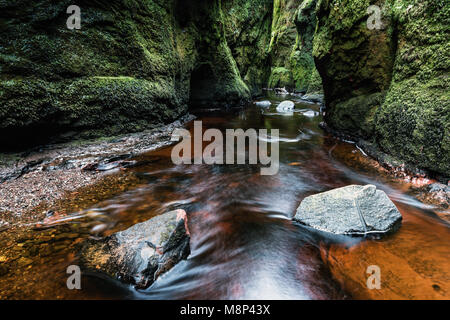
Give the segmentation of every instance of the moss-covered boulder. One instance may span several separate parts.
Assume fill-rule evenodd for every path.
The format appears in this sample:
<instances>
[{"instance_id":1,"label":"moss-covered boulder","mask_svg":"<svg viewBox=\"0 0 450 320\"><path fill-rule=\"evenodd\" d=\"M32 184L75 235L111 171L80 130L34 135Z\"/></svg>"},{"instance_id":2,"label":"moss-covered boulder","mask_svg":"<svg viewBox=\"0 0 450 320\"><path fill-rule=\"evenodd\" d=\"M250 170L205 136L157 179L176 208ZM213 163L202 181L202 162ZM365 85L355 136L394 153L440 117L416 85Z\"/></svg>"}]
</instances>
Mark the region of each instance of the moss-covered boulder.
<instances>
[{"instance_id":1,"label":"moss-covered boulder","mask_svg":"<svg viewBox=\"0 0 450 320\"><path fill-rule=\"evenodd\" d=\"M316 7L317 26L314 38L313 55L323 83L327 109L326 121L332 127L351 135L369 140L379 146L381 150L413 165L446 175L450 175L450 107L448 74L450 62L449 51L449 38L450 7L445 0L410 0L392 0L386 1L352 0L344 4L337 0L319 0ZM367 9L372 5L378 5L381 9L381 28L368 28L368 21L371 14Z\"/></svg>"}]
</instances>

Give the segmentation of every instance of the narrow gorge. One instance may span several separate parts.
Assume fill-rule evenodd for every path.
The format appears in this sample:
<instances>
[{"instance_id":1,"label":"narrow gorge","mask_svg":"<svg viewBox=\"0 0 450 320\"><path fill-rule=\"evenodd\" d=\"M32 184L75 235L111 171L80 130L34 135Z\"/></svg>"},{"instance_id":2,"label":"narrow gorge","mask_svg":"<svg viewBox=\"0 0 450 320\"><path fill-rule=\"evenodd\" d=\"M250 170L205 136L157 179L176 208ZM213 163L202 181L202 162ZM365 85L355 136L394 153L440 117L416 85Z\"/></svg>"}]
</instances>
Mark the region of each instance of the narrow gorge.
<instances>
[{"instance_id":1,"label":"narrow gorge","mask_svg":"<svg viewBox=\"0 0 450 320\"><path fill-rule=\"evenodd\" d=\"M450 299L449 257L450 229L450 3L444 0L78 0L0 0L0 299L444 299ZM225 140L230 129L245 131L242 150L236 152L238 163L228 162L229 148L218 147L210 154L223 160L206 164L206 142ZM88 268L80 292L65 289L66 269L70 264ZM381 290L367 290L366 266L379 266L388 284ZM184 137L201 133L199 147L193 137L182 157L190 162L174 162L174 146ZM262 153L277 163L277 174L267 177L258 170L269 162L240 161ZM251 131L258 130L253 149ZM272 146L270 153L261 147L263 142Z\"/></svg>"}]
</instances>

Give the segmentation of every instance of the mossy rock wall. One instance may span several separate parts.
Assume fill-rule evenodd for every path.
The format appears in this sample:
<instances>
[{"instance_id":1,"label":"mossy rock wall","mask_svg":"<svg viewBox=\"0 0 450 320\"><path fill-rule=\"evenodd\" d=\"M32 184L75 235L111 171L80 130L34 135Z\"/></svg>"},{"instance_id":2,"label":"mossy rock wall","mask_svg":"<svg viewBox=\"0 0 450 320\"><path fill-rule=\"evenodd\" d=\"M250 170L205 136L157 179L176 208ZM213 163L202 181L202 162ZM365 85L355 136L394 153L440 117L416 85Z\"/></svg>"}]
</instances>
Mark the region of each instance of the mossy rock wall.
<instances>
[{"instance_id":1,"label":"mossy rock wall","mask_svg":"<svg viewBox=\"0 0 450 320\"><path fill-rule=\"evenodd\" d=\"M450 65L450 2L443 0L424 0L420 1L390 1L390 9L395 28L394 31L398 39L392 81L385 100L377 112L376 130L378 143L386 152L397 155L407 161L443 174L450 178L450 81L449 77Z\"/></svg>"},{"instance_id":2,"label":"mossy rock wall","mask_svg":"<svg viewBox=\"0 0 450 320\"><path fill-rule=\"evenodd\" d=\"M186 112L189 95L189 74L195 64L194 37L183 34L175 19L173 1L78 1L81 11L81 30L69 30L66 26L67 15L66 8L73 3L69 1L2 1L0 5L0 24L2 31L0 42L0 131L4 134L14 131L25 139L43 131L50 133L75 131L90 136L119 133L125 131L135 131L173 120Z\"/></svg>"},{"instance_id":3,"label":"mossy rock wall","mask_svg":"<svg viewBox=\"0 0 450 320\"><path fill-rule=\"evenodd\" d=\"M274 0L274 4L270 45L269 50L271 57L271 73L268 83L268 87L272 88L281 87L285 87L291 90L303 92L322 92L321 81L316 69L312 55L312 42L316 23L315 10L316 0Z\"/></svg>"},{"instance_id":4,"label":"mossy rock wall","mask_svg":"<svg viewBox=\"0 0 450 320\"><path fill-rule=\"evenodd\" d=\"M222 10L224 14L225 30L227 43L235 60L241 76L253 96L262 94L262 90L267 84L267 80L270 75L270 68L271 64L270 55L268 51L270 45L272 20L273 0L230 0L222 2Z\"/></svg>"},{"instance_id":5,"label":"mossy rock wall","mask_svg":"<svg viewBox=\"0 0 450 320\"><path fill-rule=\"evenodd\" d=\"M187 112L190 100L202 104L223 106L248 100L251 93L242 79L237 65L227 43L225 18L220 0L158 0L136 1L132 0L94 1L81 0L76 3L81 9L81 30L70 30L65 26L69 14L65 13L71 1L37 1L18 0L0 2L0 141L1 145L20 143L20 140L32 142L33 138L68 136L94 137L141 130L172 121ZM206 73L208 81L191 82ZM14 142L6 138L11 135L16 137Z\"/></svg>"},{"instance_id":6,"label":"mossy rock wall","mask_svg":"<svg viewBox=\"0 0 450 320\"><path fill-rule=\"evenodd\" d=\"M185 9L181 14L190 21L194 33L199 39L197 47L198 56L196 65L191 76L191 83L190 102L192 105L207 106L226 106L240 104L250 99L250 91L241 76L240 71L227 41L227 33L226 16L222 7L227 1L213 0L186 0L182 3Z\"/></svg>"},{"instance_id":7,"label":"mossy rock wall","mask_svg":"<svg viewBox=\"0 0 450 320\"><path fill-rule=\"evenodd\" d=\"M351 135L369 140L379 146L382 150L401 160L422 168L445 175L450 176L450 103L448 74L450 62L450 38L449 34L450 18L450 4L444 0L393 0L385 1L351 0L344 4L338 0L319 0L316 7L317 23L313 46L313 56L322 79L327 107L326 120L330 126ZM382 28L370 30L367 26L368 15L367 8L375 4L381 8Z\"/></svg>"}]
</instances>

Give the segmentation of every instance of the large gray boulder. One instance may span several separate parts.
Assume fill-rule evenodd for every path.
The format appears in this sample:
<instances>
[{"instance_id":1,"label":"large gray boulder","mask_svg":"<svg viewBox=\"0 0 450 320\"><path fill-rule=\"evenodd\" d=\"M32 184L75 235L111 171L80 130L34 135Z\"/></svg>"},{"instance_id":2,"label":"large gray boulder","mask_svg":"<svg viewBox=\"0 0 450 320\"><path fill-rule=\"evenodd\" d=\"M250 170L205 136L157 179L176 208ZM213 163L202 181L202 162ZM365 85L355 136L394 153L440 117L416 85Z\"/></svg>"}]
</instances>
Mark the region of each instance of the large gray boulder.
<instances>
[{"instance_id":1,"label":"large gray boulder","mask_svg":"<svg viewBox=\"0 0 450 320\"><path fill-rule=\"evenodd\" d=\"M180 261L187 258L190 252L189 242L190 238L187 226L186 214L184 210L175 210L153 218L145 222L137 224L124 231L119 232L100 240L88 240L82 247L80 254L80 261L84 271L91 271L108 275L123 282L133 284L140 288L148 288L159 276L173 267Z\"/></svg>"},{"instance_id":2,"label":"large gray boulder","mask_svg":"<svg viewBox=\"0 0 450 320\"><path fill-rule=\"evenodd\" d=\"M393 203L383 191L377 190L375 186L371 185L364 186L354 185L348 186L310 196L304 199L297 210L294 220L318 230L341 235L363 236L370 234L384 234L396 231L400 226L402 218L401 214Z\"/></svg>"}]
</instances>

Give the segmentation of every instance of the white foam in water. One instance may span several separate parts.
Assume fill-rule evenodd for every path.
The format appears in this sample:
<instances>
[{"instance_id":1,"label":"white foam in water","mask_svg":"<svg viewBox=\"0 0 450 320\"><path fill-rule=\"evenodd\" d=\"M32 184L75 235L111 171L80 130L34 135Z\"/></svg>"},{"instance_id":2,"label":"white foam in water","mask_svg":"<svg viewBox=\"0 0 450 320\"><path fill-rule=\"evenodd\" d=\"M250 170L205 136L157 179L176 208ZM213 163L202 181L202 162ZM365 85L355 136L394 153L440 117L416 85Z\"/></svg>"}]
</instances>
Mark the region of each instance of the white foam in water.
<instances>
[{"instance_id":1,"label":"white foam in water","mask_svg":"<svg viewBox=\"0 0 450 320\"><path fill-rule=\"evenodd\" d=\"M263 101L261 101L255 102L255 105L261 107L269 107L271 106L271 102L267 100Z\"/></svg>"},{"instance_id":2,"label":"white foam in water","mask_svg":"<svg viewBox=\"0 0 450 320\"><path fill-rule=\"evenodd\" d=\"M311 111L304 112L303 115L307 117L312 117L310 118L315 117L319 114L317 112L310 110Z\"/></svg>"},{"instance_id":3,"label":"white foam in water","mask_svg":"<svg viewBox=\"0 0 450 320\"><path fill-rule=\"evenodd\" d=\"M291 143L295 142L299 142L301 139L301 135L293 139L280 137L276 139L269 137L266 135L260 134L258 137L259 140L262 141L271 143L276 142L289 142Z\"/></svg>"},{"instance_id":4,"label":"white foam in water","mask_svg":"<svg viewBox=\"0 0 450 320\"><path fill-rule=\"evenodd\" d=\"M279 112L288 113L292 113L291 115L293 115L293 110L295 106L294 102L290 101L286 100L288 101L284 101L279 104L276 109Z\"/></svg>"}]
</instances>

